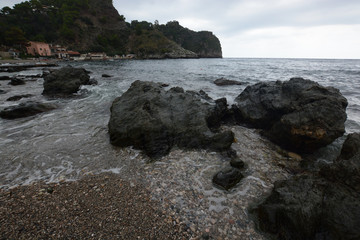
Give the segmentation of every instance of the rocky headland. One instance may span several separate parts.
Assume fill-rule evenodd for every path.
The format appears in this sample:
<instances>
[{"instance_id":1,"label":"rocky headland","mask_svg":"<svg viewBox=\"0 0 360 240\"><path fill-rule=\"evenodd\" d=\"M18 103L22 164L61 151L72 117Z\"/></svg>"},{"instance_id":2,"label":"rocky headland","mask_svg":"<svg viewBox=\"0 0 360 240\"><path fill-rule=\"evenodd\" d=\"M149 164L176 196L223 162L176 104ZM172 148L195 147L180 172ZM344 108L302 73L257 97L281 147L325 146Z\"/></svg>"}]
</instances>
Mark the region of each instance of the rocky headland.
<instances>
[{"instance_id":1,"label":"rocky headland","mask_svg":"<svg viewBox=\"0 0 360 240\"><path fill-rule=\"evenodd\" d=\"M0 29L0 35L3 36L15 30L17 34L14 40L12 35L0 39L0 44L11 47L15 41L24 44L29 41L39 41L63 45L79 53L98 52L104 52L111 56L117 55L121 56L130 54L140 59L187 58L222 58L222 51L220 41L212 32L206 31L196 32L183 27L176 21L163 24L134 20L129 22L115 9L111 0L78 0L70 1L65 4L60 1L52 0L27 1L0 12L0 19L4 27ZM26 21L22 21L23 12L32 12Z\"/></svg>"}]
</instances>

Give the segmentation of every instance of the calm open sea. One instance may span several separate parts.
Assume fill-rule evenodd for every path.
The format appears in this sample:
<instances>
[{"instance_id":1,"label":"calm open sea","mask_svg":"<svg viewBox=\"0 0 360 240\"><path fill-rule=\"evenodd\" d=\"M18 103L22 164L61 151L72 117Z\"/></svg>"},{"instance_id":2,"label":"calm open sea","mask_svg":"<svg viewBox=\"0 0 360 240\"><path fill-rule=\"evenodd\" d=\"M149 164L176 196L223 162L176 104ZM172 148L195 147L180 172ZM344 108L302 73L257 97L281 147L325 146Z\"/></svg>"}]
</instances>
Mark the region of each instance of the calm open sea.
<instances>
[{"instance_id":1,"label":"calm open sea","mask_svg":"<svg viewBox=\"0 0 360 240\"><path fill-rule=\"evenodd\" d=\"M337 87L348 100L346 132L360 132L360 60L325 60L303 59L190 59L188 60L145 60L90 62L75 62L61 63L60 65L69 64L78 67L83 67L92 72L90 76L100 83L96 86L86 86L81 90L87 93L82 97L63 100L59 99L53 100L46 99L41 96L43 79L28 82L23 86L8 86L5 81L1 82L0 89L5 89L8 93L0 95L0 108L16 104L12 102L4 101L11 96L30 93L34 95L30 100L52 102L58 104L59 109L47 113L27 118L14 120L6 120L0 119L0 186L7 187L30 182L36 180L56 181L60 179L76 178L86 171L105 171L120 172L125 163L119 162L116 149L110 145L107 133L107 125L110 114L110 108L112 101L126 91L132 82L136 80L141 80L167 83L171 86L179 86L187 90L204 90L213 98L226 97L231 105L236 96L248 85L261 81L288 80L292 77L301 77L316 81L325 86ZM222 77L247 83L242 86L231 86L221 87L214 85L213 81ZM42 69L34 69L12 74L31 75L42 73ZM101 74L108 74L114 76L110 78L102 78ZM129 150L131 155L138 152ZM20 101L28 101L27 98Z\"/></svg>"}]
</instances>

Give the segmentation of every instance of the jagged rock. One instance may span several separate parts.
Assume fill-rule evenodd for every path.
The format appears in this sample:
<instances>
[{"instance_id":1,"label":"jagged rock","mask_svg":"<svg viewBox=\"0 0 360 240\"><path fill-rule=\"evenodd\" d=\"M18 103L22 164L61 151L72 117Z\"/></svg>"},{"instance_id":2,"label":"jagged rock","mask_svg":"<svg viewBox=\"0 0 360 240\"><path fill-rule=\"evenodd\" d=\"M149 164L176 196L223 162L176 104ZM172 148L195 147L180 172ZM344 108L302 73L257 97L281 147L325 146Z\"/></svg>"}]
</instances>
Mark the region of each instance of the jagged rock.
<instances>
[{"instance_id":1,"label":"jagged rock","mask_svg":"<svg viewBox=\"0 0 360 240\"><path fill-rule=\"evenodd\" d=\"M90 85L90 78L85 69L81 68L75 68L68 66L52 72L44 77L44 88L43 95L70 95L74 93L78 92L81 85Z\"/></svg>"},{"instance_id":2,"label":"jagged rock","mask_svg":"<svg viewBox=\"0 0 360 240\"><path fill-rule=\"evenodd\" d=\"M347 160L351 158L357 154L360 150L360 133L353 133L348 135L346 140L343 145L339 159L342 159Z\"/></svg>"},{"instance_id":3,"label":"jagged rock","mask_svg":"<svg viewBox=\"0 0 360 240\"><path fill-rule=\"evenodd\" d=\"M220 78L216 80L215 79L214 84L215 84L219 86L224 86L239 85L243 85L244 83L238 81L225 79L226 78Z\"/></svg>"},{"instance_id":4,"label":"jagged rock","mask_svg":"<svg viewBox=\"0 0 360 240\"><path fill-rule=\"evenodd\" d=\"M13 78L9 83L9 85L17 86L18 85L25 85L25 81L22 79L17 78Z\"/></svg>"},{"instance_id":5,"label":"jagged rock","mask_svg":"<svg viewBox=\"0 0 360 240\"><path fill-rule=\"evenodd\" d=\"M345 128L347 100L341 94L337 89L330 87L324 87L315 82L298 78L293 78L289 81L283 82L278 81L274 82L262 82L248 87L236 98L232 110L238 122L244 122L265 130L264 133L274 142L286 148L296 152L312 152L319 148L327 145L344 134Z\"/></svg>"},{"instance_id":6,"label":"jagged rock","mask_svg":"<svg viewBox=\"0 0 360 240\"><path fill-rule=\"evenodd\" d=\"M13 119L26 117L38 114L39 113L46 112L52 110L56 108L56 106L52 104L44 103L33 102L29 101L31 102L22 103L16 106L12 106L6 108L0 112L0 117L6 119Z\"/></svg>"},{"instance_id":7,"label":"jagged rock","mask_svg":"<svg viewBox=\"0 0 360 240\"><path fill-rule=\"evenodd\" d=\"M30 94L26 94L24 95L17 95L9 98L5 101L17 101L23 98L28 98L34 96Z\"/></svg>"},{"instance_id":8,"label":"jagged rock","mask_svg":"<svg viewBox=\"0 0 360 240\"><path fill-rule=\"evenodd\" d=\"M216 120L216 106L214 102L206 102L200 93L186 92L181 88L177 87L171 89L167 91L164 90L161 83L135 81L127 91L113 102L111 109L111 117L108 125L109 129L111 143L118 146L133 146L144 151L149 156L154 158L166 155L174 145L183 148L196 148L211 149L221 151L229 149L234 139L234 134L230 131L216 133L211 130L208 125L208 119L211 115ZM212 126L216 125L215 121L212 121Z\"/></svg>"},{"instance_id":9,"label":"jagged rock","mask_svg":"<svg viewBox=\"0 0 360 240\"><path fill-rule=\"evenodd\" d=\"M316 172L294 177L288 180L276 182L273 190L271 194L255 211L258 215L260 228L275 235L279 239L355 239L360 239L360 151L358 145L360 147L359 134L349 135L343 147L343 152L337 160L332 164L323 167L320 171L320 175ZM348 149L354 149L349 152ZM357 149L353 148L354 145Z\"/></svg>"},{"instance_id":10,"label":"jagged rock","mask_svg":"<svg viewBox=\"0 0 360 240\"><path fill-rule=\"evenodd\" d=\"M336 160L332 165L326 165L320 170L320 174L325 177L329 180L333 182L340 182L355 190L360 193L360 133L354 133L348 135L346 140L343 145L340 156Z\"/></svg>"},{"instance_id":11,"label":"jagged rock","mask_svg":"<svg viewBox=\"0 0 360 240\"><path fill-rule=\"evenodd\" d=\"M226 190L228 190L235 186L236 184L240 182L240 181L243 177L242 173L237 169L235 168L227 168L220 171L216 174L214 176L212 180L215 185L225 189Z\"/></svg>"}]
</instances>

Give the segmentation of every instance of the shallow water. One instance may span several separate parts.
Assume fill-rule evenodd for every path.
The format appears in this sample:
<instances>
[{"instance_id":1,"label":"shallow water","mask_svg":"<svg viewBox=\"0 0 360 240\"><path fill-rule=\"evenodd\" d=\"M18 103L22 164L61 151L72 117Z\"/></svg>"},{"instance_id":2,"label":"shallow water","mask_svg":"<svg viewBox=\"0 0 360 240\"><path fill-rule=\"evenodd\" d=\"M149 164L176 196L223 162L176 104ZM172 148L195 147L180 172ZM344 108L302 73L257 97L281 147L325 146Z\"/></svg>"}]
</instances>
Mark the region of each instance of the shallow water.
<instances>
[{"instance_id":1,"label":"shallow water","mask_svg":"<svg viewBox=\"0 0 360 240\"><path fill-rule=\"evenodd\" d=\"M78 96L72 99L47 99L41 96L43 79L28 80L25 86L9 86L6 81L0 81L0 88L8 92L0 95L0 108L20 103L4 101L9 97L21 94L31 94L35 96L20 101L36 100L55 103L60 107L53 111L24 119L8 120L0 119L0 186L5 188L40 180L48 181L75 180L87 173L113 172L120 174L130 180L141 181L151 190L154 197L168 204L183 216L189 226L197 225L201 231L208 231L217 236L230 236L235 233L244 236L255 228L249 219L246 210L249 205L270 191L275 180L284 179L289 175L278 161L284 161L283 157L276 153L272 145L258 135L256 131L239 127L232 127L239 141L232 145L247 165L246 176L236 188L229 192L214 188L210 181L213 175L228 163L223 161L219 154L203 151L190 151L174 150L167 156L155 163L147 164L148 159L138 151L131 148L117 148L110 145L107 127L112 101L126 91L134 80L140 80L160 82L182 87L186 90L204 90L213 98L226 97L229 103L248 85L261 81L286 80L297 76L316 81L323 85L339 88L348 101L346 132L360 132L360 60L316 60L294 59L193 59L189 60L155 60L99 62L69 62L72 66L83 67L92 72L90 75L100 83L96 86L84 86ZM222 77L247 83L241 86L217 87L212 81ZM338 141L322 151L323 155L318 157L325 160L338 151L342 141ZM42 73L42 68L11 74L32 75ZM104 73L114 76L110 78L101 78ZM255 239L262 238L255 233Z\"/></svg>"}]
</instances>

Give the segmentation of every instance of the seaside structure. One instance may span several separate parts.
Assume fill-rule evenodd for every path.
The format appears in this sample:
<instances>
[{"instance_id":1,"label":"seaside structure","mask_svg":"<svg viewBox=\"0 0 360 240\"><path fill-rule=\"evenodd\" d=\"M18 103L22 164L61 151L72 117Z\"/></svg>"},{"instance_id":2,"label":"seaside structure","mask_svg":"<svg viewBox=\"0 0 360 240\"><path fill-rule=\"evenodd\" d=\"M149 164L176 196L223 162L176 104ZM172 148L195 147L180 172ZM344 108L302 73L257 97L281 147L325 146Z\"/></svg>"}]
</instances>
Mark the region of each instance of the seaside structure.
<instances>
[{"instance_id":1,"label":"seaside structure","mask_svg":"<svg viewBox=\"0 0 360 240\"><path fill-rule=\"evenodd\" d=\"M49 44L42 42L36 42L30 41L28 47L26 47L28 55L29 54L35 56L51 56L51 52Z\"/></svg>"},{"instance_id":2,"label":"seaside structure","mask_svg":"<svg viewBox=\"0 0 360 240\"><path fill-rule=\"evenodd\" d=\"M54 57L59 59L68 58L67 50L66 47L64 47L60 45L50 45L51 53Z\"/></svg>"}]
</instances>

